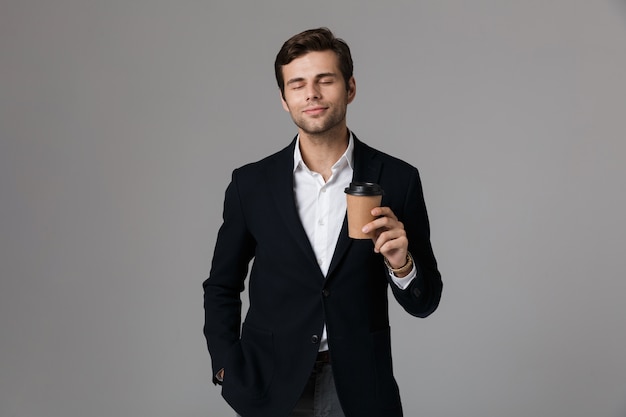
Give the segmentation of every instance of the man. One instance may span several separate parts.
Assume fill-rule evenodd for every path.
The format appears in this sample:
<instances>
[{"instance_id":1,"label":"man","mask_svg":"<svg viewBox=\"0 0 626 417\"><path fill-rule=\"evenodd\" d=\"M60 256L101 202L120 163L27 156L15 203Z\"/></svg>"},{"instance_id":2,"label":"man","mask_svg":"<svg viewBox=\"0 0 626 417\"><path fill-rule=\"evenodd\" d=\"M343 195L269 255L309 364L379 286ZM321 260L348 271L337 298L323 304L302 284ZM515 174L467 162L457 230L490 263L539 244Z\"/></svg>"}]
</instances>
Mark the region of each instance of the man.
<instances>
[{"instance_id":1,"label":"man","mask_svg":"<svg viewBox=\"0 0 626 417\"><path fill-rule=\"evenodd\" d=\"M325 28L303 31L286 41L276 58L275 71L283 106L298 127L298 134L286 148L262 160L235 170L225 196L223 223L219 231L209 278L204 282L205 334L213 365L213 383L222 384L222 396L242 417L329 416L367 417L402 417L401 401L392 370L387 288L409 314L426 317L437 308L443 287L431 247L428 220L417 168L365 145L347 129L346 111L357 91L349 47ZM375 182L385 190L382 205L372 210L375 220L363 227L365 232L375 231L374 239L352 240L347 234L345 189L351 181ZM241 293L252 260L248 285L250 305L241 330Z\"/></svg>"}]
</instances>

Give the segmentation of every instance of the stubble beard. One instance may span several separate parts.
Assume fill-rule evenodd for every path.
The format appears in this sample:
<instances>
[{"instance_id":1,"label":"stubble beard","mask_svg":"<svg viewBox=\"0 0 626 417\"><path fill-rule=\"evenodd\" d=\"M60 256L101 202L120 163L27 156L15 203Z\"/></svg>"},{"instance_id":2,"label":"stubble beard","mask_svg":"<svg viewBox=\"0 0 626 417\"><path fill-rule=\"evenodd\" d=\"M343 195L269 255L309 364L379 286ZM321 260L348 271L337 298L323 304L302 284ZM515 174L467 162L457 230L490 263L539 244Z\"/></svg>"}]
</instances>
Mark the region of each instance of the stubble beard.
<instances>
[{"instance_id":1,"label":"stubble beard","mask_svg":"<svg viewBox=\"0 0 626 417\"><path fill-rule=\"evenodd\" d=\"M307 120L306 116L296 117L292 116L292 119L298 128L307 135L321 137L326 136L344 124L346 113L346 108L333 111L325 117Z\"/></svg>"}]
</instances>

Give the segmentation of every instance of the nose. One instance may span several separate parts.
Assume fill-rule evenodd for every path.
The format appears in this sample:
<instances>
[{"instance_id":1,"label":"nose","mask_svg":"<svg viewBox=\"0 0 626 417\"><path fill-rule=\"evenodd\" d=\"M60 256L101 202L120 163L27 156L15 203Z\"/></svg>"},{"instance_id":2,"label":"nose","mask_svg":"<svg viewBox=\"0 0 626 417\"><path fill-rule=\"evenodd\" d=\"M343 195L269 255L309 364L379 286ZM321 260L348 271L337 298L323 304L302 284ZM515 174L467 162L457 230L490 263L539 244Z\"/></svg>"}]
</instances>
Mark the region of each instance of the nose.
<instances>
[{"instance_id":1,"label":"nose","mask_svg":"<svg viewBox=\"0 0 626 417\"><path fill-rule=\"evenodd\" d=\"M317 100L321 98L321 94L316 84L310 84L307 90L307 101L313 100Z\"/></svg>"}]
</instances>

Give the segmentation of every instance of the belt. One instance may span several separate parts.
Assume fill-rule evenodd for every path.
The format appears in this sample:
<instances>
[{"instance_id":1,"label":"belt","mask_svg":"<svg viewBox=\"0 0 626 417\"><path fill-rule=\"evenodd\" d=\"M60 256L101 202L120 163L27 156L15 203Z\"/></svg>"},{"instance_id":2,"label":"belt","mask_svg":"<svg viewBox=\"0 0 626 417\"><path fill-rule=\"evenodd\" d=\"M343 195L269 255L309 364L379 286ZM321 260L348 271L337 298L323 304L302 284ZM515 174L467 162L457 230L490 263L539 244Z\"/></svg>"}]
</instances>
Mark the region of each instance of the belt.
<instances>
[{"instance_id":1,"label":"belt","mask_svg":"<svg viewBox=\"0 0 626 417\"><path fill-rule=\"evenodd\" d=\"M322 351L318 352L316 360L317 363L330 363L330 355L329 350L325 350L327 351Z\"/></svg>"}]
</instances>

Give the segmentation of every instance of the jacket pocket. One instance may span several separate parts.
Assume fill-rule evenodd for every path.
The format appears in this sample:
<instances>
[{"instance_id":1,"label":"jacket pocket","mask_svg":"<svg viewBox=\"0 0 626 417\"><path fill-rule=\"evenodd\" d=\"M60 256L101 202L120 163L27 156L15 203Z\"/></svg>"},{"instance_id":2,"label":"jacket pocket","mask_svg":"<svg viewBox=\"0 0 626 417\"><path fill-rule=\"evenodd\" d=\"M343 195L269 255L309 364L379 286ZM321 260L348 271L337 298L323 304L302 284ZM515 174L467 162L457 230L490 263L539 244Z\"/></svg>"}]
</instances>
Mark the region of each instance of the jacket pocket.
<instances>
[{"instance_id":1,"label":"jacket pocket","mask_svg":"<svg viewBox=\"0 0 626 417\"><path fill-rule=\"evenodd\" d=\"M275 360L274 344L272 332L244 323L240 342L233 346L227 361L223 385L223 392L225 396L242 396L251 399L257 399L263 397L267 392L274 376Z\"/></svg>"}]
</instances>

